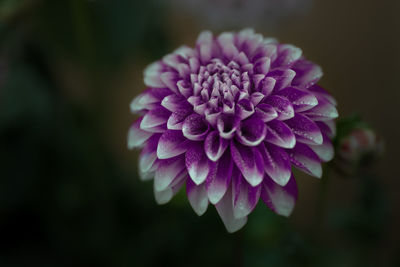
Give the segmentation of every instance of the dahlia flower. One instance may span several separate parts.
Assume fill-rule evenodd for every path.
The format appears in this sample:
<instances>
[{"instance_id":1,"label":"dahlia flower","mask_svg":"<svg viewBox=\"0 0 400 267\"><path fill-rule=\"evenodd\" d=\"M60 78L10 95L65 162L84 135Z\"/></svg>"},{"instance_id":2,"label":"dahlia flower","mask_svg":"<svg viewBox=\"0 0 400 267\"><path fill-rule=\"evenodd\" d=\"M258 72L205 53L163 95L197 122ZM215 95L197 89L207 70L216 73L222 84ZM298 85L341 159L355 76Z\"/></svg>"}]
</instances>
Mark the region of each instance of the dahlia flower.
<instances>
[{"instance_id":1,"label":"dahlia flower","mask_svg":"<svg viewBox=\"0 0 400 267\"><path fill-rule=\"evenodd\" d=\"M336 132L333 119L337 117L336 102L326 91L316 84L322 75L321 68L303 57L300 49L292 45L282 44L247 29L237 33L225 32L216 37L209 31L202 32L197 39L195 49L183 46L146 68L144 72L144 83L148 88L131 102L131 111L142 115L130 128L128 136L128 148L143 147L139 160L140 179L147 180L154 179L154 192L156 201L160 204L167 203L185 184L188 200L196 213L202 216L210 203L214 205L229 232L238 231L246 222L248 216L261 198L268 207L278 214L288 216L292 212L297 196L297 186L291 170L293 166L315 177L322 176L321 162L333 159L333 148L330 140Z\"/></svg>"}]
</instances>

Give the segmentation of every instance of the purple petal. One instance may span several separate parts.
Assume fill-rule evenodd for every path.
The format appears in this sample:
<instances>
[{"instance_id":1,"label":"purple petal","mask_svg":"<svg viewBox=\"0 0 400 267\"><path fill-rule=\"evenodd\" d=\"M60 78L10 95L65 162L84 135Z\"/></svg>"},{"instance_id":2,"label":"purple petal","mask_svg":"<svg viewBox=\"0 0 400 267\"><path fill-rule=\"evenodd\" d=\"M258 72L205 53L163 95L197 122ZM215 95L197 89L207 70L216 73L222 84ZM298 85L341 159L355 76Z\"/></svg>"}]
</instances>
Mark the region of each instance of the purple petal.
<instances>
[{"instance_id":1,"label":"purple petal","mask_svg":"<svg viewBox=\"0 0 400 267\"><path fill-rule=\"evenodd\" d=\"M298 194L297 185L295 179L292 175L287 184L283 187L275 183L267 177L262 184L262 188L261 197L264 202L271 210L280 215L288 217L292 212L294 208L297 198Z\"/></svg>"},{"instance_id":2,"label":"purple petal","mask_svg":"<svg viewBox=\"0 0 400 267\"><path fill-rule=\"evenodd\" d=\"M183 126L183 124L185 120L192 112L191 110L183 109L179 109L172 113L168 119L167 124L167 128L171 130L181 130Z\"/></svg>"},{"instance_id":3,"label":"purple petal","mask_svg":"<svg viewBox=\"0 0 400 267\"><path fill-rule=\"evenodd\" d=\"M298 168L311 175L318 178L321 178L322 174L322 169L320 160L317 154L306 145L301 143L297 143L295 147L291 150L287 150L287 152L293 165Z\"/></svg>"},{"instance_id":4,"label":"purple petal","mask_svg":"<svg viewBox=\"0 0 400 267\"><path fill-rule=\"evenodd\" d=\"M209 31L204 31L202 32L201 32L196 42L196 46L199 52L201 62L204 64L208 62L211 59L213 50L213 36L211 32Z\"/></svg>"},{"instance_id":5,"label":"purple petal","mask_svg":"<svg viewBox=\"0 0 400 267\"><path fill-rule=\"evenodd\" d=\"M292 87L287 87L278 92L279 95L283 96L289 100L292 104L296 112L300 112L303 111L308 110L314 107L318 104L318 101L316 97L311 93Z\"/></svg>"},{"instance_id":6,"label":"purple petal","mask_svg":"<svg viewBox=\"0 0 400 267\"><path fill-rule=\"evenodd\" d=\"M276 111L271 105L262 103L258 105L257 106L255 109L255 116L259 118L265 122L269 122L278 117L278 113Z\"/></svg>"},{"instance_id":7,"label":"purple petal","mask_svg":"<svg viewBox=\"0 0 400 267\"><path fill-rule=\"evenodd\" d=\"M150 129L161 125L166 124L167 120L171 113L166 109L165 108L160 106L160 107L151 110L146 113L143 118L140 125L140 128L144 130Z\"/></svg>"},{"instance_id":8,"label":"purple petal","mask_svg":"<svg viewBox=\"0 0 400 267\"><path fill-rule=\"evenodd\" d=\"M192 58L196 56L196 53L194 49L185 45L183 45L175 49L173 53L179 55L184 59L187 60Z\"/></svg>"},{"instance_id":9,"label":"purple petal","mask_svg":"<svg viewBox=\"0 0 400 267\"><path fill-rule=\"evenodd\" d=\"M296 142L296 138L292 131L291 130L285 123L278 120L273 120L267 123L267 134L265 140L266 141L270 143L274 144L280 147L287 148L292 148L295 146Z\"/></svg>"},{"instance_id":10,"label":"purple petal","mask_svg":"<svg viewBox=\"0 0 400 267\"><path fill-rule=\"evenodd\" d=\"M185 60L181 55L173 53L169 54L167 54L167 55L163 57L162 62L167 66L171 68L176 70L178 69L178 65L185 62Z\"/></svg>"},{"instance_id":11,"label":"purple petal","mask_svg":"<svg viewBox=\"0 0 400 267\"><path fill-rule=\"evenodd\" d=\"M211 131L207 136L204 143L204 149L207 156L210 160L215 162L216 161L220 158L225 151L228 146L229 142L229 141L220 137L218 132L216 131Z\"/></svg>"},{"instance_id":12,"label":"purple petal","mask_svg":"<svg viewBox=\"0 0 400 267\"><path fill-rule=\"evenodd\" d=\"M222 50L222 54L226 59L231 60L235 58L239 55L239 51L238 50L235 46L233 41L234 36L233 33L224 32L217 37L217 41L221 50Z\"/></svg>"},{"instance_id":13,"label":"purple petal","mask_svg":"<svg viewBox=\"0 0 400 267\"><path fill-rule=\"evenodd\" d=\"M203 215L206 211L209 203L206 189L205 188L205 184L197 185L190 179L187 179L186 186L186 191L189 201L189 202L193 209L196 213L199 216Z\"/></svg>"},{"instance_id":14,"label":"purple petal","mask_svg":"<svg viewBox=\"0 0 400 267\"><path fill-rule=\"evenodd\" d=\"M178 74L175 72L163 72L160 76L160 77L162 81L170 90L176 94L179 94L179 91L177 85L179 78Z\"/></svg>"},{"instance_id":15,"label":"purple petal","mask_svg":"<svg viewBox=\"0 0 400 267\"><path fill-rule=\"evenodd\" d=\"M174 157L186 152L190 144L188 140L183 136L181 131L175 130L168 130L164 133L163 133L159 141L157 149L157 157L160 159L166 159Z\"/></svg>"},{"instance_id":16,"label":"purple petal","mask_svg":"<svg viewBox=\"0 0 400 267\"><path fill-rule=\"evenodd\" d=\"M262 57L255 62L254 67L255 72L259 74L264 74L264 75L268 73L270 69L270 65L271 63L270 58L266 57Z\"/></svg>"},{"instance_id":17,"label":"purple petal","mask_svg":"<svg viewBox=\"0 0 400 267\"><path fill-rule=\"evenodd\" d=\"M323 143L320 145L309 145L310 148L318 155L321 160L321 161L326 162L331 160L334 156L334 149L332 144L330 140L327 135L323 134Z\"/></svg>"},{"instance_id":18,"label":"purple petal","mask_svg":"<svg viewBox=\"0 0 400 267\"><path fill-rule=\"evenodd\" d=\"M236 131L240 124L240 119L238 116L232 115L228 115L222 114L217 121L217 128L221 137L225 139L229 139L233 137Z\"/></svg>"},{"instance_id":19,"label":"purple petal","mask_svg":"<svg viewBox=\"0 0 400 267\"><path fill-rule=\"evenodd\" d=\"M206 120L211 126L216 127L217 121L221 113L220 111L209 108L210 109L206 109L204 113L205 113L205 118Z\"/></svg>"},{"instance_id":20,"label":"purple petal","mask_svg":"<svg viewBox=\"0 0 400 267\"><path fill-rule=\"evenodd\" d=\"M157 146L161 135L160 134L156 134L149 138L141 153L139 157L139 168L140 178L143 180L148 180L153 178L154 176L154 170L155 172L157 166L156 162L157 158Z\"/></svg>"},{"instance_id":21,"label":"purple petal","mask_svg":"<svg viewBox=\"0 0 400 267\"><path fill-rule=\"evenodd\" d=\"M254 106L252 102L250 100L246 99L242 99L240 100L239 100L236 106L236 110L235 112L240 118L242 120L246 119L254 113Z\"/></svg>"},{"instance_id":22,"label":"purple petal","mask_svg":"<svg viewBox=\"0 0 400 267\"><path fill-rule=\"evenodd\" d=\"M139 118L135 123L133 123L128 132L128 148L131 149L139 147L142 147L147 140L153 135L153 133L144 131L140 129L140 125L143 118Z\"/></svg>"},{"instance_id":23,"label":"purple petal","mask_svg":"<svg viewBox=\"0 0 400 267\"><path fill-rule=\"evenodd\" d=\"M219 202L225 193L230 183L232 175L233 163L231 156L229 152L225 152L219 160L215 163L211 164L209 173L206 180L206 188L209 200L213 205Z\"/></svg>"},{"instance_id":24,"label":"purple petal","mask_svg":"<svg viewBox=\"0 0 400 267\"><path fill-rule=\"evenodd\" d=\"M296 136L296 140L299 142L305 143L307 144L318 145L322 144L323 140L321 132L318 126L312 120L305 116L301 114L296 113L295 117L284 122L290 127L292 131Z\"/></svg>"},{"instance_id":25,"label":"purple petal","mask_svg":"<svg viewBox=\"0 0 400 267\"><path fill-rule=\"evenodd\" d=\"M336 106L337 104L337 102L334 97L333 97L324 89L320 86L316 84L312 86L307 89L312 92L314 94L318 96L323 98L332 104L332 105Z\"/></svg>"},{"instance_id":26,"label":"purple petal","mask_svg":"<svg viewBox=\"0 0 400 267\"><path fill-rule=\"evenodd\" d=\"M164 84L160 78L160 74L162 73L164 69L163 64L159 61L158 61L151 64L145 68L144 73L144 82L146 86L157 88L161 88L164 87Z\"/></svg>"},{"instance_id":27,"label":"purple petal","mask_svg":"<svg viewBox=\"0 0 400 267\"><path fill-rule=\"evenodd\" d=\"M154 182L153 189L156 202L160 205L165 204L171 200L173 196L177 194L181 188L184 183L186 182L187 178L187 173L183 172L175 178L167 188L161 191L158 191Z\"/></svg>"},{"instance_id":28,"label":"purple petal","mask_svg":"<svg viewBox=\"0 0 400 267\"><path fill-rule=\"evenodd\" d=\"M167 109L172 112L174 112L180 109L192 109L191 105L187 102L185 98L179 95L173 94L172 94L163 98L161 105Z\"/></svg>"},{"instance_id":29,"label":"purple petal","mask_svg":"<svg viewBox=\"0 0 400 267\"><path fill-rule=\"evenodd\" d=\"M261 81L260 82L258 86L258 90L265 96L269 96L273 91L276 83L276 81L274 78L270 77L266 77Z\"/></svg>"},{"instance_id":30,"label":"purple petal","mask_svg":"<svg viewBox=\"0 0 400 267\"><path fill-rule=\"evenodd\" d=\"M157 168L155 172L154 182L154 186L155 190L159 191L163 191L164 190L169 186L170 186L173 181L178 175L182 175L182 172L186 172L185 167L184 157L182 156L178 156L180 157L177 157L165 160L157 160L157 164L158 164Z\"/></svg>"},{"instance_id":31,"label":"purple petal","mask_svg":"<svg viewBox=\"0 0 400 267\"><path fill-rule=\"evenodd\" d=\"M187 138L191 140L198 141L203 140L205 139L210 128L208 124L204 121L203 117L197 114L192 114L186 118L183 124L182 131L184 136Z\"/></svg>"},{"instance_id":32,"label":"purple petal","mask_svg":"<svg viewBox=\"0 0 400 267\"><path fill-rule=\"evenodd\" d=\"M177 83L178 90L185 98L189 98L193 93L193 88L192 88L190 83L184 80L179 80Z\"/></svg>"},{"instance_id":33,"label":"purple petal","mask_svg":"<svg viewBox=\"0 0 400 267\"><path fill-rule=\"evenodd\" d=\"M278 147L271 144L265 143L267 144L262 144L258 147L261 153L264 160L264 169L266 173L270 176L272 180L281 186L285 186L288 182L291 176L291 165L289 157L284 149Z\"/></svg>"},{"instance_id":34,"label":"purple petal","mask_svg":"<svg viewBox=\"0 0 400 267\"><path fill-rule=\"evenodd\" d=\"M204 182L207 177L210 168L210 164L208 159L205 154L202 143L198 142L192 144L188 150L185 155L186 161L186 167L190 176L194 183L198 185Z\"/></svg>"},{"instance_id":35,"label":"purple petal","mask_svg":"<svg viewBox=\"0 0 400 267\"><path fill-rule=\"evenodd\" d=\"M236 165L239 169L243 175L246 180L253 186L257 186L261 183L263 178L264 172L263 160L261 154L257 148L244 146L236 142L232 141L231 144L231 151L232 157Z\"/></svg>"},{"instance_id":36,"label":"purple petal","mask_svg":"<svg viewBox=\"0 0 400 267\"><path fill-rule=\"evenodd\" d=\"M249 60L245 53L242 50L234 59L234 61L239 63L240 65L244 65L249 63Z\"/></svg>"},{"instance_id":37,"label":"purple petal","mask_svg":"<svg viewBox=\"0 0 400 267\"><path fill-rule=\"evenodd\" d=\"M231 233L235 232L239 230L245 225L247 221L247 217L245 217L238 219L235 218L233 213L232 200L232 193L230 188L226 193L224 197L215 205L218 213L222 220L228 232Z\"/></svg>"},{"instance_id":38,"label":"purple petal","mask_svg":"<svg viewBox=\"0 0 400 267\"><path fill-rule=\"evenodd\" d=\"M289 69L276 69L272 71L271 70L268 74L268 77L274 78L276 82L275 81L274 91L276 92L280 90L289 86L292 82L296 74L293 70Z\"/></svg>"},{"instance_id":39,"label":"purple petal","mask_svg":"<svg viewBox=\"0 0 400 267\"><path fill-rule=\"evenodd\" d=\"M147 109L148 110L152 109L158 102L159 100L152 95L148 92L143 92L143 93L137 96L131 101L130 105L130 109L132 113L139 113Z\"/></svg>"},{"instance_id":40,"label":"purple petal","mask_svg":"<svg viewBox=\"0 0 400 267\"><path fill-rule=\"evenodd\" d=\"M280 67L288 67L301 57L302 53L301 49L291 45L283 44L285 45L279 45L278 48L278 55L277 59L273 62L273 68Z\"/></svg>"},{"instance_id":41,"label":"purple petal","mask_svg":"<svg viewBox=\"0 0 400 267\"><path fill-rule=\"evenodd\" d=\"M238 131L236 137L240 143L244 145L251 146L256 146L260 144L265 138L267 133L267 128L265 124L261 119L254 117L253 117L243 121L242 121Z\"/></svg>"},{"instance_id":42,"label":"purple petal","mask_svg":"<svg viewBox=\"0 0 400 267\"><path fill-rule=\"evenodd\" d=\"M247 216L254 209L258 202L260 196L261 190L261 185L255 186L257 187L252 187L242 176L239 170L235 169L234 174L232 180L232 199L233 213L235 218L239 219Z\"/></svg>"},{"instance_id":43,"label":"purple petal","mask_svg":"<svg viewBox=\"0 0 400 267\"><path fill-rule=\"evenodd\" d=\"M317 65L316 64L306 60L298 60L292 67L296 74L292 82L292 85L298 87L302 89L305 89L315 84L322 77L323 73L321 68Z\"/></svg>"},{"instance_id":44,"label":"purple petal","mask_svg":"<svg viewBox=\"0 0 400 267\"><path fill-rule=\"evenodd\" d=\"M131 103L130 104L130 108L132 113L137 113L142 112L146 110L150 110L156 108L163 98L169 94L170 94L170 90L163 88L149 88L139 95L133 99Z\"/></svg>"},{"instance_id":45,"label":"purple petal","mask_svg":"<svg viewBox=\"0 0 400 267\"><path fill-rule=\"evenodd\" d=\"M271 95L264 100L263 103L268 104L274 107L278 114L277 120L286 120L294 117L294 110L292 105L290 101L284 97L276 95Z\"/></svg>"},{"instance_id":46,"label":"purple petal","mask_svg":"<svg viewBox=\"0 0 400 267\"><path fill-rule=\"evenodd\" d=\"M322 133L326 134L328 137L332 138L336 136L336 125L335 121L331 120L332 121L317 121L316 123L320 129Z\"/></svg>"},{"instance_id":47,"label":"purple petal","mask_svg":"<svg viewBox=\"0 0 400 267\"><path fill-rule=\"evenodd\" d=\"M250 99L251 99L251 103L255 106L257 106L265 97L265 95L259 92L254 92L253 94L252 92Z\"/></svg>"},{"instance_id":48,"label":"purple petal","mask_svg":"<svg viewBox=\"0 0 400 267\"><path fill-rule=\"evenodd\" d=\"M319 100L319 104L311 109L304 112L302 114L306 115L311 119L315 121L323 121L330 120L334 119L338 117L338 113L336 107L326 100L320 98Z\"/></svg>"}]
</instances>

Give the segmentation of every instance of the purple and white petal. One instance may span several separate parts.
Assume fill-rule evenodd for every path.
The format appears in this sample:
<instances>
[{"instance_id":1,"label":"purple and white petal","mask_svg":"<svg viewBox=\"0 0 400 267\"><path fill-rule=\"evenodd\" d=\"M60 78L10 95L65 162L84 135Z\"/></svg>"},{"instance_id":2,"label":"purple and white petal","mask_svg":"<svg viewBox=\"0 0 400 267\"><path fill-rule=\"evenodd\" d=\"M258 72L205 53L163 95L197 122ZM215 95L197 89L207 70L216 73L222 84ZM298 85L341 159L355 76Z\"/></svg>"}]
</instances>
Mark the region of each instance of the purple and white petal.
<instances>
[{"instance_id":1,"label":"purple and white petal","mask_svg":"<svg viewBox=\"0 0 400 267\"><path fill-rule=\"evenodd\" d=\"M265 138L267 133L267 128L265 122L264 122L260 119L256 117L252 117L244 121L242 121L240 126L237 132L236 137L237 140L244 145L249 146L256 146L260 144Z\"/></svg>"},{"instance_id":2,"label":"purple and white petal","mask_svg":"<svg viewBox=\"0 0 400 267\"><path fill-rule=\"evenodd\" d=\"M320 86L316 84L306 89L312 92L315 95L319 97L323 98L332 104L332 105L337 106L337 102L335 98L332 96L324 89Z\"/></svg>"},{"instance_id":3,"label":"purple and white petal","mask_svg":"<svg viewBox=\"0 0 400 267\"><path fill-rule=\"evenodd\" d=\"M196 42L196 47L198 50L200 58L201 63L205 64L206 63L211 59L213 52L213 34L209 31L203 31L199 36Z\"/></svg>"},{"instance_id":4,"label":"purple and white petal","mask_svg":"<svg viewBox=\"0 0 400 267\"><path fill-rule=\"evenodd\" d=\"M144 116L140 124L140 128L144 130L152 129L153 128L167 123L169 117L171 113L166 108L160 106L147 112Z\"/></svg>"},{"instance_id":5,"label":"purple and white petal","mask_svg":"<svg viewBox=\"0 0 400 267\"><path fill-rule=\"evenodd\" d=\"M254 187L249 184L242 176L240 172L236 169L234 172L232 179L232 198L233 214L235 218L239 219L247 216L256 206L258 202L260 196L261 190L261 185Z\"/></svg>"},{"instance_id":6,"label":"purple and white petal","mask_svg":"<svg viewBox=\"0 0 400 267\"><path fill-rule=\"evenodd\" d=\"M268 143L264 143L266 144L262 144L258 147L264 160L264 170L273 181L281 186L285 186L288 182L291 176L291 164L290 159L288 155L284 149Z\"/></svg>"},{"instance_id":7,"label":"purple and white petal","mask_svg":"<svg viewBox=\"0 0 400 267\"><path fill-rule=\"evenodd\" d=\"M278 45L278 56L272 65L273 68L280 67L287 67L291 66L294 62L300 58L302 54L302 50L299 48L292 45L287 45L283 44L285 45Z\"/></svg>"},{"instance_id":8,"label":"purple and white petal","mask_svg":"<svg viewBox=\"0 0 400 267\"><path fill-rule=\"evenodd\" d=\"M221 114L217 121L217 128L220 136L225 139L230 139L234 136L236 131L240 124L240 118L234 115L229 115Z\"/></svg>"},{"instance_id":9,"label":"purple and white petal","mask_svg":"<svg viewBox=\"0 0 400 267\"><path fill-rule=\"evenodd\" d=\"M190 110L191 108L191 106L184 97L176 94L172 94L163 98L161 105L167 109L172 112L174 112L178 110L183 110L181 109Z\"/></svg>"},{"instance_id":10,"label":"purple and white petal","mask_svg":"<svg viewBox=\"0 0 400 267\"><path fill-rule=\"evenodd\" d=\"M206 211L209 203L208 198L207 192L205 188L205 184L196 185L191 179L187 179L186 186L186 191L188 198L189 202L193 209L196 213L199 216L203 215Z\"/></svg>"},{"instance_id":11,"label":"purple and white petal","mask_svg":"<svg viewBox=\"0 0 400 267\"><path fill-rule=\"evenodd\" d=\"M192 114L192 110L180 109L172 113L168 119L167 124L167 128L170 130L182 130L185 119Z\"/></svg>"},{"instance_id":12,"label":"purple and white petal","mask_svg":"<svg viewBox=\"0 0 400 267\"><path fill-rule=\"evenodd\" d=\"M133 123L128 132L128 149L143 147L145 143L153 134L153 133L141 130L140 128L140 124L143 118L139 118L135 123Z\"/></svg>"},{"instance_id":13,"label":"purple and white petal","mask_svg":"<svg viewBox=\"0 0 400 267\"><path fill-rule=\"evenodd\" d=\"M338 113L336 107L325 99L320 98L319 100L319 104L311 109L304 112L302 114L306 115L306 116L314 121L329 121L337 118L338 117Z\"/></svg>"},{"instance_id":14,"label":"purple and white petal","mask_svg":"<svg viewBox=\"0 0 400 267\"><path fill-rule=\"evenodd\" d=\"M164 69L163 64L159 61L157 61L147 66L144 71L144 82L146 86L157 88L161 88L165 86L161 79L160 76Z\"/></svg>"},{"instance_id":15,"label":"purple and white petal","mask_svg":"<svg viewBox=\"0 0 400 267\"><path fill-rule=\"evenodd\" d=\"M189 141L183 136L181 131L175 130L168 130L164 133L163 133L158 143L157 152L157 157L160 159L166 159L174 157L182 154L185 153L190 145L190 141Z\"/></svg>"},{"instance_id":16,"label":"purple and white petal","mask_svg":"<svg viewBox=\"0 0 400 267\"><path fill-rule=\"evenodd\" d=\"M322 133L326 134L329 138L332 138L336 136L336 124L333 120L331 121L317 121L316 123L320 129Z\"/></svg>"},{"instance_id":17,"label":"purple and white petal","mask_svg":"<svg viewBox=\"0 0 400 267\"><path fill-rule=\"evenodd\" d=\"M244 146L239 143L232 141L230 146L231 150L232 157L236 165L243 175L246 180L253 186L257 186L262 182L264 174L263 158L259 150L253 147Z\"/></svg>"},{"instance_id":18,"label":"purple and white petal","mask_svg":"<svg viewBox=\"0 0 400 267\"><path fill-rule=\"evenodd\" d=\"M196 185L202 184L206 179L209 173L211 164L204 151L202 142L196 142L191 145L185 154L185 159L186 167L191 178Z\"/></svg>"},{"instance_id":19,"label":"purple and white petal","mask_svg":"<svg viewBox=\"0 0 400 267\"><path fill-rule=\"evenodd\" d=\"M237 103L236 107L236 111L235 112L238 117L239 115L240 120L243 120L251 116L254 112L254 105L250 100L246 99L242 99Z\"/></svg>"},{"instance_id":20,"label":"purple and white petal","mask_svg":"<svg viewBox=\"0 0 400 267\"><path fill-rule=\"evenodd\" d=\"M293 80L296 76L296 72L291 69L277 69L273 70L268 73L268 77L272 77L275 81L274 90L274 92L278 92L278 91L291 85Z\"/></svg>"},{"instance_id":21,"label":"purple and white petal","mask_svg":"<svg viewBox=\"0 0 400 267\"><path fill-rule=\"evenodd\" d=\"M178 91L177 83L179 79L179 77L178 73L174 72L170 71L172 72L163 72L160 77L160 78L167 88L169 88L173 93L178 94L179 94L179 89Z\"/></svg>"},{"instance_id":22,"label":"purple and white petal","mask_svg":"<svg viewBox=\"0 0 400 267\"><path fill-rule=\"evenodd\" d=\"M316 97L311 93L304 90L301 90L294 87L288 87L279 91L278 94L285 97L286 98L292 103L293 107L296 112L300 112L308 110L318 105L318 101Z\"/></svg>"},{"instance_id":23,"label":"purple and white petal","mask_svg":"<svg viewBox=\"0 0 400 267\"><path fill-rule=\"evenodd\" d=\"M317 65L316 64L306 60L298 60L291 68L296 74L292 82L292 85L301 88L299 89L304 89L308 88L316 83L322 77L323 73L321 67Z\"/></svg>"},{"instance_id":24,"label":"purple and white petal","mask_svg":"<svg viewBox=\"0 0 400 267\"><path fill-rule=\"evenodd\" d=\"M309 145L309 146L319 157L323 162L327 162L333 159L334 155L334 149L332 143L329 138L328 136L323 133L323 143L320 145Z\"/></svg>"},{"instance_id":25,"label":"purple and white petal","mask_svg":"<svg viewBox=\"0 0 400 267\"><path fill-rule=\"evenodd\" d=\"M262 186L261 197L263 201L271 210L280 215L287 217L291 214L294 208L298 195L297 185L294 176L292 175L287 184L283 187L277 184L267 177L263 181Z\"/></svg>"},{"instance_id":26,"label":"purple and white petal","mask_svg":"<svg viewBox=\"0 0 400 267\"><path fill-rule=\"evenodd\" d=\"M212 162L210 165L210 170L206 180L206 187L207 193L209 200L212 204L217 204L223 196L228 188L231 181L233 166L233 162L230 154L227 150L222 156L216 163Z\"/></svg>"},{"instance_id":27,"label":"purple and white petal","mask_svg":"<svg viewBox=\"0 0 400 267\"><path fill-rule=\"evenodd\" d=\"M142 180L148 180L153 179L155 170L156 170L157 166L156 162L157 158L157 145L160 138L160 134L156 134L149 138L140 155L139 156L139 173Z\"/></svg>"},{"instance_id":28,"label":"purple and white petal","mask_svg":"<svg viewBox=\"0 0 400 267\"><path fill-rule=\"evenodd\" d=\"M220 137L217 131L211 131L207 136L204 143L204 149L207 156L210 160L216 162L222 155L225 151L229 144L229 141L225 139Z\"/></svg>"},{"instance_id":29,"label":"purple and white petal","mask_svg":"<svg viewBox=\"0 0 400 267\"><path fill-rule=\"evenodd\" d=\"M188 116L183 123L182 130L183 135L188 139L191 140L196 141L200 141L205 139L210 129L210 125L206 123L202 116L201 116L197 114L193 114L189 116Z\"/></svg>"},{"instance_id":30,"label":"purple and white petal","mask_svg":"<svg viewBox=\"0 0 400 267\"><path fill-rule=\"evenodd\" d=\"M187 175L184 171L182 174L177 176L167 188L161 191L158 191L154 183L153 189L156 202L160 205L168 203L172 198L175 194L177 194L182 187L183 184L185 184L187 177Z\"/></svg>"},{"instance_id":31,"label":"purple and white petal","mask_svg":"<svg viewBox=\"0 0 400 267\"><path fill-rule=\"evenodd\" d=\"M164 190L169 186L170 186L174 179L185 172L186 172L185 167L185 161L183 156L173 158L164 160L157 160L157 163L158 167L155 172L154 182L154 186L155 190L159 191L163 191Z\"/></svg>"},{"instance_id":32,"label":"purple and white petal","mask_svg":"<svg viewBox=\"0 0 400 267\"><path fill-rule=\"evenodd\" d=\"M265 140L266 142L274 144L280 147L287 148L292 148L295 146L296 142L296 138L294 134L290 128L283 122L278 120L273 120L267 123L267 134Z\"/></svg>"},{"instance_id":33,"label":"purple and white petal","mask_svg":"<svg viewBox=\"0 0 400 267\"><path fill-rule=\"evenodd\" d=\"M295 113L294 114L294 109L290 101L284 97L276 95L272 95L267 98L267 99L263 101L263 103L271 105L276 110L278 115L277 119L280 120L286 120L294 117Z\"/></svg>"},{"instance_id":34,"label":"purple and white petal","mask_svg":"<svg viewBox=\"0 0 400 267\"><path fill-rule=\"evenodd\" d=\"M306 116L298 113L296 113L295 117L286 121L285 122L296 136L297 143L298 142L314 145L320 145L323 141L322 134L319 128L314 121L313 121Z\"/></svg>"},{"instance_id":35,"label":"purple and white petal","mask_svg":"<svg viewBox=\"0 0 400 267\"><path fill-rule=\"evenodd\" d=\"M260 103L255 109L255 114L254 116L259 118L265 122L269 122L278 117L278 113L276 111L274 107L268 104Z\"/></svg>"},{"instance_id":36,"label":"purple and white petal","mask_svg":"<svg viewBox=\"0 0 400 267\"><path fill-rule=\"evenodd\" d=\"M318 156L313 150L306 145L301 143L297 143L297 145L291 150L287 152L293 165L299 169L317 178L321 178L322 174L322 170L320 158Z\"/></svg>"},{"instance_id":37,"label":"purple and white petal","mask_svg":"<svg viewBox=\"0 0 400 267\"><path fill-rule=\"evenodd\" d=\"M247 221L247 217L243 217L238 219L236 219L233 213L232 200L232 193L230 188L226 193L224 197L215 205L216 209L224 224L228 232L231 233L235 232L239 230L245 225Z\"/></svg>"}]
</instances>

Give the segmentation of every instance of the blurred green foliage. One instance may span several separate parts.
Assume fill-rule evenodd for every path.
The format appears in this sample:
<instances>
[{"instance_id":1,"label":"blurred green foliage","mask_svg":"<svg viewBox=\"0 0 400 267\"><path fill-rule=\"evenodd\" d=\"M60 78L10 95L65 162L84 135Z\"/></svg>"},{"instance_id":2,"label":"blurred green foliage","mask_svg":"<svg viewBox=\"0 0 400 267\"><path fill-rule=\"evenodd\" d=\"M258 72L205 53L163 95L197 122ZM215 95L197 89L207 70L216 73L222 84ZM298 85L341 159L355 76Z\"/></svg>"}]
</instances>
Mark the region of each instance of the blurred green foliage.
<instances>
[{"instance_id":1,"label":"blurred green foliage","mask_svg":"<svg viewBox=\"0 0 400 267\"><path fill-rule=\"evenodd\" d=\"M99 0L91 1L75 0L65 1L41 0L0 1L0 55L2 78L0 90L0 162L1 166L0 193L0 266L7 266L373 266L362 252L371 250L379 239L385 224L386 212L385 195L371 179L359 179L361 197L351 206L328 214L322 231L344 231L344 238L331 243L319 235L296 230L288 219L277 216L260 204L249 218L248 225L237 234L227 234L214 208L200 218L192 211L182 192L168 205L158 207L153 200L151 183L140 182L135 168L128 168L111 152L104 139L104 120L107 110L99 96L111 89L100 85L115 73L122 70L125 64L143 58L150 61L160 57L170 50L162 1ZM95 105L89 107L77 103L65 96L62 81L57 74L66 59L88 72ZM342 247L350 239L353 245ZM121 138L125 138L126 133L121 133Z\"/></svg>"}]
</instances>

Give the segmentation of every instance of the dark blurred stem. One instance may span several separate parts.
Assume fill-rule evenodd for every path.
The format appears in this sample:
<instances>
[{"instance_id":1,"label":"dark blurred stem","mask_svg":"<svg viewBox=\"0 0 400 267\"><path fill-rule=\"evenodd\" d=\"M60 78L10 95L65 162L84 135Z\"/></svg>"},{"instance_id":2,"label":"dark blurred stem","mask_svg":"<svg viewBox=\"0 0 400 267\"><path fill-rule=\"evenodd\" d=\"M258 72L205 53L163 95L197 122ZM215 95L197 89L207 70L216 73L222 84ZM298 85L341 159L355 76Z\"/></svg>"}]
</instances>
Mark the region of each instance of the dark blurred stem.
<instances>
[{"instance_id":1,"label":"dark blurred stem","mask_svg":"<svg viewBox=\"0 0 400 267\"><path fill-rule=\"evenodd\" d=\"M331 171L332 167L328 164L327 164L324 170L324 174L320 182L320 186L318 194L317 204L316 217L316 233L322 230L324 222L325 216L325 211L326 207L327 197L328 186L331 175Z\"/></svg>"},{"instance_id":2,"label":"dark blurred stem","mask_svg":"<svg viewBox=\"0 0 400 267\"><path fill-rule=\"evenodd\" d=\"M234 253L235 255L233 256L235 260L235 265L233 266L242 267L244 266L244 229L243 229L237 234L237 238L235 240L234 249Z\"/></svg>"}]
</instances>

